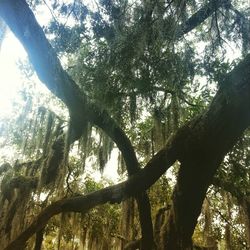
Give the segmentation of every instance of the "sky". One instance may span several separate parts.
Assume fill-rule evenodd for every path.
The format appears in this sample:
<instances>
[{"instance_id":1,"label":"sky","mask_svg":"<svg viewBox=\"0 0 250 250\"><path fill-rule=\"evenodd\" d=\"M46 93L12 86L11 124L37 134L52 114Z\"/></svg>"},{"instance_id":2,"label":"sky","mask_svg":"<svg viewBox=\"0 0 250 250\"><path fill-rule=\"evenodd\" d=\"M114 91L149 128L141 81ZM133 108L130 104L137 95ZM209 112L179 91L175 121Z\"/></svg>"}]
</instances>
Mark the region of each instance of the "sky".
<instances>
[{"instance_id":1,"label":"sky","mask_svg":"<svg viewBox=\"0 0 250 250\"><path fill-rule=\"evenodd\" d=\"M15 37L12 32L7 32L5 39L3 41L0 52L0 119L5 116L11 114L13 105L13 101L17 97L18 91L21 85L21 73L17 66L17 62L22 58L26 58L26 53L22 46L19 42Z\"/></svg>"},{"instance_id":2,"label":"sky","mask_svg":"<svg viewBox=\"0 0 250 250\"><path fill-rule=\"evenodd\" d=\"M21 71L18 67L18 62L27 59L27 54L23 47L18 40L11 31L7 31L7 32L1 46L0 53L0 126L3 120L13 115L15 108L14 104L20 97L20 91L23 85L23 76ZM118 178L118 173L113 169L117 169L117 159L118 153L117 148L113 153L109 162L103 174L98 173L94 173L94 176L97 182L104 177L108 179L112 179L114 180ZM3 159L9 159L17 156L13 149L11 153L11 148L7 147L7 152L0 146L0 154L5 155ZM40 24L48 23L48 14L40 9L38 15L38 20ZM44 88L41 82L37 78L33 78L37 81L37 91L45 92ZM0 144L2 144L1 141L0 139Z\"/></svg>"},{"instance_id":3,"label":"sky","mask_svg":"<svg viewBox=\"0 0 250 250\"><path fill-rule=\"evenodd\" d=\"M10 30L8 31L3 41L0 52L0 125L2 120L12 116L15 108L14 104L17 99L20 98L20 91L23 85L23 76L18 66L18 61L26 59L27 55L25 51L20 43ZM117 162L118 150L116 149L113 153L109 162L103 174L97 173L93 174L97 182L103 177L114 180L118 178L118 173L113 169L117 169ZM17 155L11 153L11 148L7 147L7 151L0 149L0 154L7 154L6 159L10 158ZM40 87L42 88L37 89L39 94L39 91L44 91L44 88ZM36 85L41 86L41 81Z\"/></svg>"}]
</instances>

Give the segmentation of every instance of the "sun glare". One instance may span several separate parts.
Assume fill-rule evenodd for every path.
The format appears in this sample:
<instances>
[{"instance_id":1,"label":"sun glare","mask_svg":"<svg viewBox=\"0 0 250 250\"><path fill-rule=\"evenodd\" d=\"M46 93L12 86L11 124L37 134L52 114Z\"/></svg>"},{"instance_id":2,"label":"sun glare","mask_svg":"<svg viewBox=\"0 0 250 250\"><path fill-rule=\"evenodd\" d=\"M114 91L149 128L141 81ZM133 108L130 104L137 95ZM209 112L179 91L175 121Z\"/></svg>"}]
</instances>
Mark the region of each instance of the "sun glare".
<instances>
[{"instance_id":1,"label":"sun glare","mask_svg":"<svg viewBox=\"0 0 250 250\"><path fill-rule=\"evenodd\" d=\"M17 97L18 93L19 86L21 85L21 73L17 66L17 61L26 56L26 52L24 50L22 46L12 33L13 32L7 32L6 36L2 44L0 54L0 119L6 116L10 116L12 112L13 103Z\"/></svg>"}]
</instances>

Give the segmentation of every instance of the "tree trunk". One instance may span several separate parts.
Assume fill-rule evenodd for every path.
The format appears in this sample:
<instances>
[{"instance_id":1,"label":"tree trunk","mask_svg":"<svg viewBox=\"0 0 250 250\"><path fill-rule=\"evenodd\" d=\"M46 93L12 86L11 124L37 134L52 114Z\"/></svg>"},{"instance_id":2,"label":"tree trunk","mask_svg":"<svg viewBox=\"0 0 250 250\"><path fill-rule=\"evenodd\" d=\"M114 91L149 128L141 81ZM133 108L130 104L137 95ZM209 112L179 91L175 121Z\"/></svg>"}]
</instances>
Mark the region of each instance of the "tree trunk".
<instances>
[{"instance_id":1,"label":"tree trunk","mask_svg":"<svg viewBox=\"0 0 250 250\"><path fill-rule=\"evenodd\" d=\"M34 250L41 250L42 246L43 239L44 229L44 228L40 230L36 233L36 238Z\"/></svg>"},{"instance_id":2,"label":"tree trunk","mask_svg":"<svg viewBox=\"0 0 250 250\"><path fill-rule=\"evenodd\" d=\"M246 197L246 199L244 199L241 203L242 207L244 212L243 213L245 228L247 242L249 249L250 247L250 197Z\"/></svg>"},{"instance_id":3,"label":"tree trunk","mask_svg":"<svg viewBox=\"0 0 250 250\"><path fill-rule=\"evenodd\" d=\"M134 240L134 231L133 233L134 227L134 200L135 199L131 198L127 200L123 202L122 201L122 206L121 231L122 236L126 239L126 243L123 239L121 242L121 249L123 249L128 241L130 241Z\"/></svg>"},{"instance_id":4,"label":"tree trunk","mask_svg":"<svg viewBox=\"0 0 250 250\"><path fill-rule=\"evenodd\" d=\"M203 210L205 218L205 222L203 235L203 239L205 246L212 250L213 249L217 249L217 244L214 237L213 238L212 231L212 216L209 202L206 197L206 199L204 201L203 206Z\"/></svg>"},{"instance_id":5,"label":"tree trunk","mask_svg":"<svg viewBox=\"0 0 250 250\"><path fill-rule=\"evenodd\" d=\"M226 249L232 249L231 231L231 227L229 223L227 221L225 228L225 237ZM225 192L224 191L223 197L224 195L224 199L226 206L227 212L227 216L226 216L228 220L231 219L232 214L231 211L231 201L229 195L229 193Z\"/></svg>"}]
</instances>

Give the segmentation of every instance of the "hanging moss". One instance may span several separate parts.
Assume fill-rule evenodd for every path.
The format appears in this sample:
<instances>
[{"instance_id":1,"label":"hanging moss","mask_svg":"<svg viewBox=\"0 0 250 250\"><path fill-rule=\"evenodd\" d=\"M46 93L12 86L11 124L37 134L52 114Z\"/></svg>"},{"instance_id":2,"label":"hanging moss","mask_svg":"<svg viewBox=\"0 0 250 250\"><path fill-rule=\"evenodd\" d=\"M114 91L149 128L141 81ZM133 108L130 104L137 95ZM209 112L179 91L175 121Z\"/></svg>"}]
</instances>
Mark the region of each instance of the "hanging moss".
<instances>
[{"instance_id":1,"label":"hanging moss","mask_svg":"<svg viewBox=\"0 0 250 250\"><path fill-rule=\"evenodd\" d=\"M162 108L155 108L153 115L153 119L154 127L153 132L154 130L154 139L155 147L156 151L158 151L163 147L165 143L167 138L166 137L166 131L165 116L164 112L160 109Z\"/></svg>"},{"instance_id":2,"label":"hanging moss","mask_svg":"<svg viewBox=\"0 0 250 250\"><path fill-rule=\"evenodd\" d=\"M4 247L10 240L14 238L23 230L25 225L25 221L28 219L27 214L27 209L30 204L30 198L32 194L37 188L38 178L34 178L23 176L13 176L14 172L12 170L7 176L6 174L1 184L1 198L0 217L2 222L0 227L1 246Z\"/></svg>"},{"instance_id":3,"label":"hanging moss","mask_svg":"<svg viewBox=\"0 0 250 250\"><path fill-rule=\"evenodd\" d=\"M98 151L99 168L101 172L104 170L106 164L110 158L113 147L113 141L105 134L101 131L100 134L100 139Z\"/></svg>"},{"instance_id":4,"label":"hanging moss","mask_svg":"<svg viewBox=\"0 0 250 250\"><path fill-rule=\"evenodd\" d=\"M212 225L212 218L210 205L208 200L207 197L204 201L203 205L204 221L203 238L203 242L204 242L206 246L215 246L216 244L216 242L213 234Z\"/></svg>"},{"instance_id":5,"label":"hanging moss","mask_svg":"<svg viewBox=\"0 0 250 250\"><path fill-rule=\"evenodd\" d=\"M5 163L1 165L0 168L0 176L4 173L11 169L12 168L10 164L9 163Z\"/></svg>"},{"instance_id":6,"label":"hanging moss","mask_svg":"<svg viewBox=\"0 0 250 250\"><path fill-rule=\"evenodd\" d=\"M45 160L44 160L40 178L40 183L41 187L46 186L55 182L58 177L59 169L64 158L64 157L65 137L61 136L53 143L52 148Z\"/></svg>"},{"instance_id":7,"label":"hanging moss","mask_svg":"<svg viewBox=\"0 0 250 250\"><path fill-rule=\"evenodd\" d=\"M137 101L136 95L135 93L131 93L131 95L129 97L129 105L130 103L129 107L130 121L132 125L135 121L137 116L136 112L137 110L136 100Z\"/></svg>"},{"instance_id":8,"label":"hanging moss","mask_svg":"<svg viewBox=\"0 0 250 250\"><path fill-rule=\"evenodd\" d=\"M23 98L26 102L24 107L16 122L19 127L21 132L22 132L21 139L21 150L24 155L26 154L29 155L29 149L27 148L29 144L30 134L30 133L32 126L32 119L30 119L28 118L30 114L33 114L32 110L32 106L33 102L32 101L32 97L30 96L24 91L23 93L22 91L23 97Z\"/></svg>"},{"instance_id":9,"label":"hanging moss","mask_svg":"<svg viewBox=\"0 0 250 250\"><path fill-rule=\"evenodd\" d=\"M122 234L127 241L130 241L135 239L135 232L130 228L133 228L135 217L135 202L133 198L131 198L123 202L122 203L122 211L121 226L121 230Z\"/></svg>"},{"instance_id":10,"label":"hanging moss","mask_svg":"<svg viewBox=\"0 0 250 250\"><path fill-rule=\"evenodd\" d=\"M242 23L240 29L241 27L242 39L242 50L243 54L247 55L248 52L249 54L250 46L250 34L249 36L250 28L250 23L248 19L247 18L243 18Z\"/></svg>"},{"instance_id":11,"label":"hanging moss","mask_svg":"<svg viewBox=\"0 0 250 250\"><path fill-rule=\"evenodd\" d=\"M32 131L31 134L29 141L29 155L35 155L40 143L39 140L39 130L41 129L40 120L39 114L37 112L33 112L33 116L31 120L30 118L30 127L29 131Z\"/></svg>"},{"instance_id":12,"label":"hanging moss","mask_svg":"<svg viewBox=\"0 0 250 250\"><path fill-rule=\"evenodd\" d=\"M154 233L155 241L158 247L159 247L160 237L161 229L164 223L166 216L167 212L166 211L170 209L170 206L166 207L159 208L156 214L155 218L154 229Z\"/></svg>"},{"instance_id":13,"label":"hanging moss","mask_svg":"<svg viewBox=\"0 0 250 250\"><path fill-rule=\"evenodd\" d=\"M178 129L180 124L179 125L180 121L180 107L178 98L176 94L174 94L173 96L172 94L171 108L173 117L172 122L173 120L173 132L177 130Z\"/></svg>"},{"instance_id":14,"label":"hanging moss","mask_svg":"<svg viewBox=\"0 0 250 250\"><path fill-rule=\"evenodd\" d=\"M12 222L15 215L17 211L18 206L21 205L18 203L20 203L18 199L15 199L13 203L12 202L8 209L8 213L6 215L4 224L5 225L4 232L4 233L8 235L8 238L10 238L10 235L12 227Z\"/></svg>"},{"instance_id":15,"label":"hanging moss","mask_svg":"<svg viewBox=\"0 0 250 250\"><path fill-rule=\"evenodd\" d=\"M47 123L46 127L44 140L43 143L43 156L45 156L47 154L51 141L52 134L54 121L55 118L53 113L51 112L49 112L47 116Z\"/></svg>"},{"instance_id":16,"label":"hanging moss","mask_svg":"<svg viewBox=\"0 0 250 250\"><path fill-rule=\"evenodd\" d=\"M41 169L42 164L43 160L42 156L41 158L37 159L39 160L31 161L26 163L18 164L14 164L16 165L15 168L25 168L25 173L24 175L28 177L33 177L37 176L39 172Z\"/></svg>"},{"instance_id":17,"label":"hanging moss","mask_svg":"<svg viewBox=\"0 0 250 250\"><path fill-rule=\"evenodd\" d=\"M85 167L85 163L87 158L90 154L92 149L92 141L91 139L92 127L90 123L88 123L84 130L82 135L80 139L79 138L78 148L78 152L81 158L82 165L82 169L83 171Z\"/></svg>"},{"instance_id":18,"label":"hanging moss","mask_svg":"<svg viewBox=\"0 0 250 250\"><path fill-rule=\"evenodd\" d=\"M120 175L121 173L121 175L125 173L126 171L126 164L123 157L121 153L119 151L118 156L118 171Z\"/></svg>"},{"instance_id":19,"label":"hanging moss","mask_svg":"<svg viewBox=\"0 0 250 250\"><path fill-rule=\"evenodd\" d=\"M171 134L173 130L171 125L171 121L170 117L171 117L170 107L169 105L166 109L166 125L165 130L166 138L170 138L169 137Z\"/></svg>"},{"instance_id":20,"label":"hanging moss","mask_svg":"<svg viewBox=\"0 0 250 250\"><path fill-rule=\"evenodd\" d=\"M38 179L36 177L32 177L20 176L13 177L9 175L6 175L4 179L2 180L1 185L1 191L2 199L4 200L6 199L10 201L12 199L14 190L17 189L19 189L22 194L28 194L30 193L37 188Z\"/></svg>"}]
</instances>

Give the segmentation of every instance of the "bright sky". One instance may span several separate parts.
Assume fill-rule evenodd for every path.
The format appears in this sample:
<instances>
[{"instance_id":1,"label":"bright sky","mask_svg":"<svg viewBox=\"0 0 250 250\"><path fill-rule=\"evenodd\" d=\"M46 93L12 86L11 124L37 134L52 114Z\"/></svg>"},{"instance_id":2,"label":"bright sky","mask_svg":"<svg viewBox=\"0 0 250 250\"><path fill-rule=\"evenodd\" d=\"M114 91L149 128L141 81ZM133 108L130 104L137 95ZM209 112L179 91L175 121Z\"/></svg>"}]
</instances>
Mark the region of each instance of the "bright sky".
<instances>
[{"instance_id":1,"label":"bright sky","mask_svg":"<svg viewBox=\"0 0 250 250\"><path fill-rule=\"evenodd\" d=\"M21 71L18 69L17 62L27 57L27 55L25 51L20 43L10 30L6 35L1 47L0 54L0 123L5 118L9 117L13 114L14 108L13 102L18 99L20 94L19 91L22 86L23 77ZM103 176L109 179L117 179L118 175L115 169L117 169L117 159L118 153L117 148L112 155L110 160L103 174ZM4 154L9 154L5 155L7 159L12 157L16 157L9 151L12 149L8 148L9 153L4 150ZM100 173L95 173L95 178L97 181L102 178ZM0 150L0 154L3 154L2 150ZM43 89L41 87L41 92Z\"/></svg>"},{"instance_id":2,"label":"bright sky","mask_svg":"<svg viewBox=\"0 0 250 250\"><path fill-rule=\"evenodd\" d=\"M13 100L18 96L18 90L20 90L22 82L22 75L20 71L17 66L17 62L27 57L27 55L23 47L11 31L8 31L3 41L2 45L0 49L0 119L5 116L11 113L13 105ZM50 18L50 14L48 8L44 6L39 7L37 12L36 17L40 25L44 25L48 23Z\"/></svg>"},{"instance_id":3,"label":"bright sky","mask_svg":"<svg viewBox=\"0 0 250 250\"><path fill-rule=\"evenodd\" d=\"M21 73L17 66L18 59L19 60L26 57L26 53L22 46L12 33L13 32L7 32L6 36L2 44L0 52L0 119L5 116L10 114L12 110L13 102L17 95L19 89L21 85Z\"/></svg>"}]
</instances>

